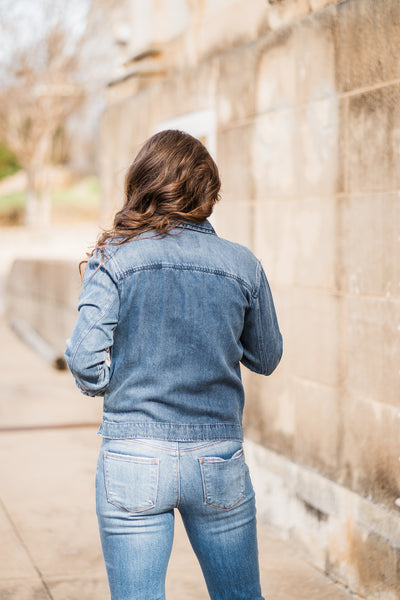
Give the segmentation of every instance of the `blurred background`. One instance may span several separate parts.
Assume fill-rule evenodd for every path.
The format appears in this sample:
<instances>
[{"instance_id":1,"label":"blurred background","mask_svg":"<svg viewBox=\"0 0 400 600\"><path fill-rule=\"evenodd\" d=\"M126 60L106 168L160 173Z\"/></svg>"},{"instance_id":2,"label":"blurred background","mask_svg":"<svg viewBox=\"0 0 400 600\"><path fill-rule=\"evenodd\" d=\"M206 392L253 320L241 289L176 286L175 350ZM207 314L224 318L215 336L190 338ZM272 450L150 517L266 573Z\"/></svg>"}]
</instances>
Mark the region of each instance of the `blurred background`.
<instances>
[{"instance_id":1,"label":"blurred background","mask_svg":"<svg viewBox=\"0 0 400 600\"><path fill-rule=\"evenodd\" d=\"M144 140L160 129L178 127L204 141L220 167L223 197L211 219L219 235L248 246L261 259L271 285L284 340L284 358L272 378L259 378L242 369L247 392L246 453L255 484L260 518L297 546L312 564L362 597L386 600L400 599L400 62L400 5L398 0L176 0L0 0L0 293L4 336L10 336L10 326L37 351L42 362L21 369L8 344L2 345L4 386L0 406L3 429L96 423L102 409L90 399L69 400L68 386L61 402L33 410L25 395L33 379L41 386L40 363L62 365L63 345L73 326L80 283L77 265L122 202L124 173ZM65 373L54 380L63 390Z\"/></svg>"}]
</instances>

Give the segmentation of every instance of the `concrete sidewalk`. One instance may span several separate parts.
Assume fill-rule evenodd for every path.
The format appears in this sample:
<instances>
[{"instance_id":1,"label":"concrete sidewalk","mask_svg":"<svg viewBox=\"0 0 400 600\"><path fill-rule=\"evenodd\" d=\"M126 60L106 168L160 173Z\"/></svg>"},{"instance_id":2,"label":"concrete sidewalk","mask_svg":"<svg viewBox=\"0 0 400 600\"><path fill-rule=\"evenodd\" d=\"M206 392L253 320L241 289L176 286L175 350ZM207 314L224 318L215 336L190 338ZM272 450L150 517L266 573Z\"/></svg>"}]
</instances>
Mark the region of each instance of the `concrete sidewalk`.
<instances>
[{"instance_id":1,"label":"concrete sidewalk","mask_svg":"<svg viewBox=\"0 0 400 600\"><path fill-rule=\"evenodd\" d=\"M72 377L67 373L53 371L19 341L4 323L0 320L0 337L2 344L0 407L0 540L0 600L107 600L109 596L96 522L94 500L94 475L100 439L95 432L101 418L101 399L83 397L75 388ZM303 561L294 551L267 528L260 526L259 535L263 593L268 600L345 600L353 597ZM167 577L167 599L172 600L207 600L208 596L200 569L184 533L178 513L174 546Z\"/></svg>"}]
</instances>

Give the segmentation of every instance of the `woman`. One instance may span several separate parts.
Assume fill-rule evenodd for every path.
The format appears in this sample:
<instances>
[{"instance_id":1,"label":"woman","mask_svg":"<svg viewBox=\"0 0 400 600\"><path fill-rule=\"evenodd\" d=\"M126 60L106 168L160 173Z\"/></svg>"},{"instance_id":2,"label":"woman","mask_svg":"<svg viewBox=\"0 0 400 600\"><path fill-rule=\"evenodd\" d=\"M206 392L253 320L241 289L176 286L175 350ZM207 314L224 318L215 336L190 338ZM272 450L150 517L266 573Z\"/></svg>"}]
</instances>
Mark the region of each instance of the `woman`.
<instances>
[{"instance_id":1,"label":"woman","mask_svg":"<svg viewBox=\"0 0 400 600\"><path fill-rule=\"evenodd\" d=\"M96 476L97 514L112 600L164 600L164 581L173 539L174 507L179 509L191 543L201 565L212 600L262 600L259 578L254 495L243 453L242 417L244 398L239 362L256 372L267 375L275 369L282 355L282 340L268 283L260 263L246 247L218 238L208 219L219 196L220 182L217 167L202 142L181 131L169 130L154 135L145 143L126 174L125 204L115 217L113 228L101 235L86 267L80 299L78 320L67 345L66 359L81 391L90 396L104 396L104 414L99 433L103 438Z\"/></svg>"}]
</instances>

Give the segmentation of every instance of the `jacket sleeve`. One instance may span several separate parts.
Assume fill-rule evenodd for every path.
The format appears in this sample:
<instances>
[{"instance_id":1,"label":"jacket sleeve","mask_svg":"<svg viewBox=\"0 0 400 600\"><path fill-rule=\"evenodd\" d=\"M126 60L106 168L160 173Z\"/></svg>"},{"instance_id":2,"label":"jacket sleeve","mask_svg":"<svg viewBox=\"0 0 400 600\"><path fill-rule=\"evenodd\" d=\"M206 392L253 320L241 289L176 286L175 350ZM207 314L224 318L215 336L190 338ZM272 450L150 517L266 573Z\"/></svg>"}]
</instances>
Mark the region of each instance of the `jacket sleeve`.
<instances>
[{"instance_id":1,"label":"jacket sleeve","mask_svg":"<svg viewBox=\"0 0 400 600\"><path fill-rule=\"evenodd\" d=\"M244 327L241 338L241 342L243 347L243 356L241 362L247 367L254 372L266 375L270 375L275 369L279 363L281 358L283 349L282 338L279 328L271 291L264 271L260 263L258 263L258 276L259 284L253 295L251 304L245 315Z\"/></svg>"},{"instance_id":2,"label":"jacket sleeve","mask_svg":"<svg viewBox=\"0 0 400 600\"><path fill-rule=\"evenodd\" d=\"M111 269L110 259L105 258L104 263L100 266L100 257L98 253L90 259L86 269L78 305L79 314L71 336L66 342L67 349L65 355L70 370L75 378L77 386L87 396L103 396L107 388L110 378L109 351L113 344L113 333L118 321L119 307L119 297L117 281Z\"/></svg>"}]
</instances>

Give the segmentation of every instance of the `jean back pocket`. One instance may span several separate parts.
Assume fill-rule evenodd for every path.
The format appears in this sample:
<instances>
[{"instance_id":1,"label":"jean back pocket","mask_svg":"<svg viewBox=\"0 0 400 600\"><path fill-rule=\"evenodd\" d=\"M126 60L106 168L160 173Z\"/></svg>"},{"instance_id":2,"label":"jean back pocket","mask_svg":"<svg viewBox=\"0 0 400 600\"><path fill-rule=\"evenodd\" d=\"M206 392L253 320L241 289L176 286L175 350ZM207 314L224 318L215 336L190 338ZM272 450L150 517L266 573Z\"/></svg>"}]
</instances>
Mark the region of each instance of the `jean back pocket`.
<instances>
[{"instance_id":1,"label":"jean back pocket","mask_svg":"<svg viewBox=\"0 0 400 600\"><path fill-rule=\"evenodd\" d=\"M104 470L107 499L110 503L129 512L142 512L150 509L154 507L156 502L158 482L158 458L140 457L120 454L107 451L104 454Z\"/></svg>"},{"instance_id":2,"label":"jean back pocket","mask_svg":"<svg viewBox=\"0 0 400 600\"><path fill-rule=\"evenodd\" d=\"M225 459L218 457L203 457L199 458L201 472L203 484L204 498L205 504L225 510L229 510L235 507L245 496L245 462L243 449L239 449L231 458Z\"/></svg>"}]
</instances>

